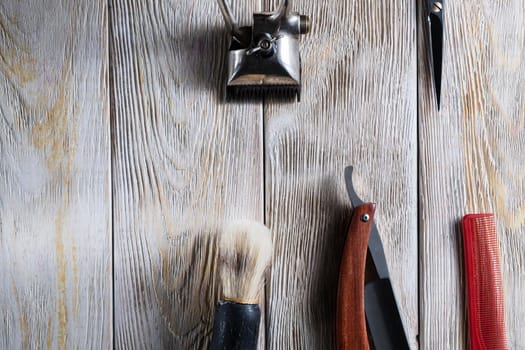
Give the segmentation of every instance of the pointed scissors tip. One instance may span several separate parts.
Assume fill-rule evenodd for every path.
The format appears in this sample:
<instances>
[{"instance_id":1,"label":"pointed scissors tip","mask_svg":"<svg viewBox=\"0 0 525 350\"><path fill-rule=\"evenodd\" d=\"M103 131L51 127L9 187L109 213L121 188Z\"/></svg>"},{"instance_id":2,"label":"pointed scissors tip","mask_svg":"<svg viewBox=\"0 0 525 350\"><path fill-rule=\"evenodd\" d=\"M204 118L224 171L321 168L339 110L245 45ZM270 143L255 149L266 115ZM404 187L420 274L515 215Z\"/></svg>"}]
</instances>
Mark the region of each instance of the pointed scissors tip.
<instances>
[{"instance_id":1,"label":"pointed scissors tip","mask_svg":"<svg viewBox=\"0 0 525 350\"><path fill-rule=\"evenodd\" d=\"M435 74L434 85L434 90L436 98L436 104L438 112L440 110L441 102L441 81L440 77L441 75L441 71L438 71L439 74Z\"/></svg>"}]
</instances>

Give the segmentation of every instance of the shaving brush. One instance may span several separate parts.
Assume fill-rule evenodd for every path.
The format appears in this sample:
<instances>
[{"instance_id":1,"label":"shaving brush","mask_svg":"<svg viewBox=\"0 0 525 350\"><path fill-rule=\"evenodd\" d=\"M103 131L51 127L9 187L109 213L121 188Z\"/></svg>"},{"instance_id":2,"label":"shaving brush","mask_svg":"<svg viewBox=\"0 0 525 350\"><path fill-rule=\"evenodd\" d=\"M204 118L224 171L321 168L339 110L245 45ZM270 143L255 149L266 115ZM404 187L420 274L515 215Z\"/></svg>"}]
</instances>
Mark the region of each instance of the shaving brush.
<instances>
[{"instance_id":1,"label":"shaving brush","mask_svg":"<svg viewBox=\"0 0 525 350\"><path fill-rule=\"evenodd\" d=\"M260 311L258 303L263 286L265 273L270 265L273 251L270 231L262 224L250 221L237 221L226 227L219 240L219 253L218 268L219 276L222 287L222 296L217 306L215 314L213 333L210 350L240 349L245 350L256 349L257 345L260 317Z\"/></svg>"}]
</instances>

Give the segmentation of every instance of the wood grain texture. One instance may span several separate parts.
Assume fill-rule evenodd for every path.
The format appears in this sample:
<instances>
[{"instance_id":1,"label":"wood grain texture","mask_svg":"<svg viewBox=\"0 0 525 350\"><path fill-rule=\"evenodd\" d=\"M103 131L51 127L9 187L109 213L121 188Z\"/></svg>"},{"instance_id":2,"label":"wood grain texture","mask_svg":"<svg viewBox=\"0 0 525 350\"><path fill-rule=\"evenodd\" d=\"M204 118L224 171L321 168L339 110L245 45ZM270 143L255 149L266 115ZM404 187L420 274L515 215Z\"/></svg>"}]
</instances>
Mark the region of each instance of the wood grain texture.
<instances>
[{"instance_id":1,"label":"wood grain texture","mask_svg":"<svg viewBox=\"0 0 525 350\"><path fill-rule=\"evenodd\" d=\"M284 104L269 100L265 104L266 221L274 233L274 260L269 291L267 343L270 349L329 349L335 347L335 319L338 269L349 218L350 205L344 187L343 172L346 165L355 165L355 187L363 199L377 203L376 222L383 241L392 276L392 281L411 346L415 347L418 326L417 297L417 262L416 91L416 7L414 2L400 1L379 2L375 1L326 0L315 2L295 2L293 10L312 16L312 32L301 39L303 86L301 102ZM275 2L264 4L268 10L277 6Z\"/></svg>"},{"instance_id":2,"label":"wood grain texture","mask_svg":"<svg viewBox=\"0 0 525 350\"><path fill-rule=\"evenodd\" d=\"M421 344L423 349L467 349L464 297L464 269L459 221L465 213L491 212L495 214L501 251L507 325L510 349L525 349L525 309L523 292L525 285L525 129L524 95L525 87L525 33L523 29L525 22L525 4L519 0L495 1L448 1L446 18L442 110L438 113L434 107L434 99L427 61L419 59L419 94L420 166L421 280L420 284L421 302ZM419 41L419 56L425 57L428 44L422 34ZM423 13L419 11L419 28L423 31Z\"/></svg>"},{"instance_id":3,"label":"wood grain texture","mask_svg":"<svg viewBox=\"0 0 525 350\"><path fill-rule=\"evenodd\" d=\"M339 0L293 2L293 10L312 17L312 32L301 39L303 86L301 103L275 102L223 103L227 37L216 1L51 0L46 2L9 0L0 2L0 282L0 349L105 349L114 346L118 349L200 349L208 347L220 288L215 276L217 235L229 219L265 220L274 233L275 254L263 312L260 347L272 349L334 349L338 270L351 208L343 184L343 167L355 165L355 186L362 199L377 202L376 222L382 237L394 287L411 346L417 348L417 332L421 349L463 349L467 347L462 245L459 220L467 212L495 212L500 243L509 348L525 350L525 150L525 5L522 0L447 1L442 108L437 113L427 61L427 43L423 34L423 10L417 1L392 0L388 2ZM231 1L235 13L247 24L253 11L276 9L277 0Z\"/></svg>"},{"instance_id":4,"label":"wood grain texture","mask_svg":"<svg viewBox=\"0 0 525 350\"><path fill-rule=\"evenodd\" d=\"M111 347L112 330L111 225L109 115L107 80L107 15L104 1L68 1L52 0L44 3L39 1L1 1L0 6L0 306L2 317L0 324L0 349L106 349Z\"/></svg>"},{"instance_id":5,"label":"wood grain texture","mask_svg":"<svg viewBox=\"0 0 525 350\"><path fill-rule=\"evenodd\" d=\"M263 222L262 103L223 103L225 57L228 41L219 8L215 1L141 1L111 0L110 5L110 32L111 74L114 111L112 118L113 140L113 170L115 265L115 345L117 349L206 349L210 340L215 306L220 296L215 272L217 256L216 238L224 222L230 219L251 219ZM231 5L244 21L258 7L256 2L236 1Z\"/></svg>"}]
</instances>

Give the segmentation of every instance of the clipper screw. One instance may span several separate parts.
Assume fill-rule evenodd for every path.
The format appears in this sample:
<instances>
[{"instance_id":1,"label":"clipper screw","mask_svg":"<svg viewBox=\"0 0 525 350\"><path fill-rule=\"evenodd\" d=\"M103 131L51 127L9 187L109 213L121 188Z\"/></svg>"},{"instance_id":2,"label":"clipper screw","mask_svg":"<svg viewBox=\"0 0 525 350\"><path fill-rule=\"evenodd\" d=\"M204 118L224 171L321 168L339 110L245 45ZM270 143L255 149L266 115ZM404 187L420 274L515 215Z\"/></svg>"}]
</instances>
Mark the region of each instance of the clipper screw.
<instances>
[{"instance_id":1,"label":"clipper screw","mask_svg":"<svg viewBox=\"0 0 525 350\"><path fill-rule=\"evenodd\" d=\"M271 46L271 42L269 40L263 39L265 40L262 40L259 44L260 47L264 50L268 50Z\"/></svg>"}]
</instances>

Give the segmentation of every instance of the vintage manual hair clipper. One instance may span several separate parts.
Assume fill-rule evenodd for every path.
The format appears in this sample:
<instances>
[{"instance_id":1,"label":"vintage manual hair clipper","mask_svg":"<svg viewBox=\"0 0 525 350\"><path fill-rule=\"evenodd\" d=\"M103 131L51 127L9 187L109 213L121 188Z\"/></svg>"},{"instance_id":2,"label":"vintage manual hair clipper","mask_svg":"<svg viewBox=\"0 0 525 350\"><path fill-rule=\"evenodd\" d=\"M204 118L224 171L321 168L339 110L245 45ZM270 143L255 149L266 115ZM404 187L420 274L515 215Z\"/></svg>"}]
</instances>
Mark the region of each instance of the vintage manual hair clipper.
<instances>
[{"instance_id":1,"label":"vintage manual hair clipper","mask_svg":"<svg viewBox=\"0 0 525 350\"><path fill-rule=\"evenodd\" d=\"M301 67L299 51L299 36L308 32L310 28L310 17L290 12L290 0L282 0L277 11L272 13L254 13L252 27L239 27L228 4L223 0L218 0L219 5L227 26L231 34L231 41L228 54L227 83L227 98L244 97L255 97L270 94L278 96L293 97L300 99L301 77Z\"/></svg>"}]
</instances>

